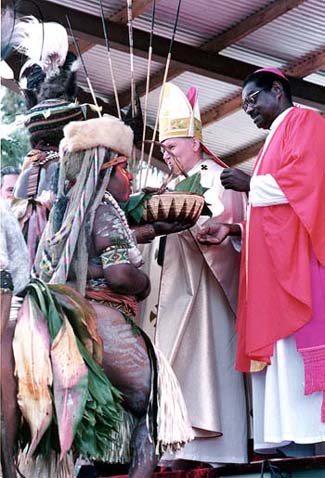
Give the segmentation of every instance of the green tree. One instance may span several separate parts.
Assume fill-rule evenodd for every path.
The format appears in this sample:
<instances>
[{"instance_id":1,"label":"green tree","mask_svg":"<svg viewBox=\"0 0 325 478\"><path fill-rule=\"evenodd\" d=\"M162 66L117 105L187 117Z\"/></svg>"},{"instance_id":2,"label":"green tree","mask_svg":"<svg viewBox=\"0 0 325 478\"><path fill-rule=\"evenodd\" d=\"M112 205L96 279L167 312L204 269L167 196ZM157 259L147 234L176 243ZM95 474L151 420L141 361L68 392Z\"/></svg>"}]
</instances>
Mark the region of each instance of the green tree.
<instances>
[{"instance_id":1,"label":"green tree","mask_svg":"<svg viewBox=\"0 0 325 478\"><path fill-rule=\"evenodd\" d=\"M20 94L14 92L5 87L1 87L1 156L1 167L8 166L8 165L15 166L21 165L24 157L30 149L29 137L27 129L23 125L9 134L6 133L6 126L14 123L18 116L24 114L26 110L23 98Z\"/></svg>"}]
</instances>

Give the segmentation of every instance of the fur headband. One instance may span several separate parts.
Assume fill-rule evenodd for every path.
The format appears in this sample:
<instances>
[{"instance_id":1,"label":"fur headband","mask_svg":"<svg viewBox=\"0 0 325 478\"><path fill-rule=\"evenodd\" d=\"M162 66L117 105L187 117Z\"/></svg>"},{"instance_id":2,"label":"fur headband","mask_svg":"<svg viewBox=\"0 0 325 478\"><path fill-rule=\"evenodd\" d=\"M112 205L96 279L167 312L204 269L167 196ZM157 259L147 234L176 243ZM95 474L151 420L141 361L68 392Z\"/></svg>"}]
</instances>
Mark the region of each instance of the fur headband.
<instances>
[{"instance_id":1,"label":"fur headband","mask_svg":"<svg viewBox=\"0 0 325 478\"><path fill-rule=\"evenodd\" d=\"M64 129L64 137L60 145L60 149L62 152L66 151L70 153L91 149L100 146L110 149L127 157L131 157L133 142L133 130L117 118L109 115L106 115L101 118L96 118L81 122L70 122Z\"/></svg>"}]
</instances>

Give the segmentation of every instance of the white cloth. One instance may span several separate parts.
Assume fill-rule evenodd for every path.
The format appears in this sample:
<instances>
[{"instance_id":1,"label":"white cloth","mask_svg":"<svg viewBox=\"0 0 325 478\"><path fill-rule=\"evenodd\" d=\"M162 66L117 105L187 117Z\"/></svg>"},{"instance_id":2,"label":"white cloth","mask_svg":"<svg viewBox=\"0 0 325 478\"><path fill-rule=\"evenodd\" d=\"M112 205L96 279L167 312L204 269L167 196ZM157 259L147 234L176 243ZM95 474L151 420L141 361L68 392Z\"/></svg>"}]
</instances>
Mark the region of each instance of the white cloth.
<instances>
[{"instance_id":1,"label":"white cloth","mask_svg":"<svg viewBox=\"0 0 325 478\"><path fill-rule=\"evenodd\" d=\"M200 171L201 175L201 180L200 182L202 187L207 188L207 190L204 194L205 199L208 206L211 211L213 216L219 216L224 210L224 206L220 198L220 197L224 189L221 184L220 176L223 169L211 159L204 160L202 159L188 172L188 176L192 176ZM184 179L184 176L178 176L177 178L169 183L168 188L173 190L180 181Z\"/></svg>"},{"instance_id":2,"label":"white cloth","mask_svg":"<svg viewBox=\"0 0 325 478\"><path fill-rule=\"evenodd\" d=\"M248 213L248 219L250 214L249 207L259 207L279 204L283 204L287 202L283 193L274 178L270 175L258 175L258 171L260 163L270 142L278 127L292 109L292 106L284 111L275 119L270 127L270 131L263 146L261 155L253 173L250 184L249 202Z\"/></svg>"},{"instance_id":3,"label":"white cloth","mask_svg":"<svg viewBox=\"0 0 325 478\"><path fill-rule=\"evenodd\" d=\"M251 178L250 187L250 196L252 207L263 207L268 206L289 203L283 192L276 181L270 173L265 175L256 175Z\"/></svg>"},{"instance_id":4,"label":"white cloth","mask_svg":"<svg viewBox=\"0 0 325 478\"><path fill-rule=\"evenodd\" d=\"M314 393L308 396L304 395L304 368L301 356L297 350L294 337L290 337L277 341L271 363L266 370L252 374L253 406L254 448L257 451L264 451L285 446L292 442L299 444L307 444L325 441L325 423L320 422L320 412L322 400L322 392Z\"/></svg>"},{"instance_id":5,"label":"white cloth","mask_svg":"<svg viewBox=\"0 0 325 478\"><path fill-rule=\"evenodd\" d=\"M201 217L196 225L189 230L167 236L165 255L160 289L156 333L156 343L170 362L180 383L196 438L173 456L164 456L164 459L183 459L214 463L245 462L247 458L247 426L245 393L243 376L234 369L236 342L234 314L236 307L238 284L239 256L230 240L226 240L221 246L202 246L195 239L200 226L207 219ZM231 191L225 191L220 182L221 166L209 159L200 162L190 171L189 176L201 171L201 184L209 189L205 192L205 197L214 216L219 218L221 222L239 222L243 219L245 208L245 199L242 194Z\"/></svg>"},{"instance_id":6,"label":"white cloth","mask_svg":"<svg viewBox=\"0 0 325 478\"><path fill-rule=\"evenodd\" d=\"M0 268L7 270L11 275L14 287L13 293L16 294L24 288L29 280L29 257L27 247L22 233L17 220L10 208L8 201L0 196Z\"/></svg>"}]
</instances>

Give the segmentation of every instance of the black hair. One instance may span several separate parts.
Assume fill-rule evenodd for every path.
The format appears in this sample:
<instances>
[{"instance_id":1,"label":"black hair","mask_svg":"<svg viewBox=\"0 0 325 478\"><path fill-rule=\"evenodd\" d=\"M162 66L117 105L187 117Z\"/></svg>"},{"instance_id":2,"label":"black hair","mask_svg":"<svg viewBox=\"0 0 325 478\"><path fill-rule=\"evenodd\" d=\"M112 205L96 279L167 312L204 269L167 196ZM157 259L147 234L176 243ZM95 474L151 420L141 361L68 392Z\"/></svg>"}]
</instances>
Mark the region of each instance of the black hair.
<instances>
[{"instance_id":1,"label":"black hair","mask_svg":"<svg viewBox=\"0 0 325 478\"><path fill-rule=\"evenodd\" d=\"M4 176L9 175L18 175L21 173L21 169L18 167L11 166L7 166L0 169L0 186L2 186L3 178Z\"/></svg>"},{"instance_id":2,"label":"black hair","mask_svg":"<svg viewBox=\"0 0 325 478\"><path fill-rule=\"evenodd\" d=\"M290 84L288 80L272 72L268 71L259 71L251 74L246 77L243 83L243 89L249 82L254 82L257 87L266 89L267 90L271 90L272 86L275 81L281 83L286 99L292 104L292 96Z\"/></svg>"},{"instance_id":3,"label":"black hair","mask_svg":"<svg viewBox=\"0 0 325 478\"><path fill-rule=\"evenodd\" d=\"M51 76L47 78L41 67L36 64L31 66L27 71L26 77L27 81L27 88L23 90L25 98L26 108L30 109L40 102L49 99L57 99L61 98L70 101L74 101L77 93L77 74L73 67L73 65L77 58L75 54L71 52L68 52L64 65L59 68L58 74Z\"/></svg>"}]
</instances>

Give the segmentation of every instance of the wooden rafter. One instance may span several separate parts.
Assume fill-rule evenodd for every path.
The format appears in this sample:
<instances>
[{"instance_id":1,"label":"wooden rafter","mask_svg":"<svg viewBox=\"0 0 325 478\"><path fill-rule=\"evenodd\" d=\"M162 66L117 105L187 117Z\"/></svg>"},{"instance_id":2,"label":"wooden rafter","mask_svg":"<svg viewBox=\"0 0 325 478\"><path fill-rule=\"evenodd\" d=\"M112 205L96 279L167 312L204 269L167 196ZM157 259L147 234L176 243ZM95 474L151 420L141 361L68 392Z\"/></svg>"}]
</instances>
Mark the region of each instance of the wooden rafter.
<instances>
[{"instance_id":1,"label":"wooden rafter","mask_svg":"<svg viewBox=\"0 0 325 478\"><path fill-rule=\"evenodd\" d=\"M216 53L240 40L244 37L250 34L292 9L303 3L303 0L277 0L247 17L237 24L215 38L206 42L201 46L202 50L208 51ZM161 85L164 72L163 68L151 76L150 83L150 92ZM184 72L184 69L173 64L170 66L167 80L170 81ZM126 90L120 93L120 101L122 107L130 103L130 90ZM146 80L144 79L137 83L137 90L140 96L145 93Z\"/></svg>"},{"instance_id":2,"label":"wooden rafter","mask_svg":"<svg viewBox=\"0 0 325 478\"><path fill-rule=\"evenodd\" d=\"M133 0L133 6L132 11L133 15L133 19L142 14L152 2L152 0ZM116 12L109 17L109 21L119 23L126 24L128 20L127 15L127 7L125 7L120 10ZM86 52L95 46L95 43L87 41L80 39L79 42L79 48L82 54ZM76 55L77 53L73 44L69 47ZM157 2L160 0L156 0Z\"/></svg>"},{"instance_id":3,"label":"wooden rafter","mask_svg":"<svg viewBox=\"0 0 325 478\"><path fill-rule=\"evenodd\" d=\"M292 76L299 78L302 78L307 76L315 71L325 69L325 47L323 47L316 51L312 52L305 56L297 62L291 67L287 70L284 71Z\"/></svg>"},{"instance_id":4,"label":"wooden rafter","mask_svg":"<svg viewBox=\"0 0 325 478\"><path fill-rule=\"evenodd\" d=\"M258 154L259 150L261 149L263 145L265 140L263 139L264 140L259 140L258 142L251 144L245 148L235 152L228 155L220 156L223 161L228 165L230 166L234 166L245 161L250 159Z\"/></svg>"},{"instance_id":5,"label":"wooden rafter","mask_svg":"<svg viewBox=\"0 0 325 478\"><path fill-rule=\"evenodd\" d=\"M211 51L219 51L239 41L246 36L261 28L277 18L303 3L304 0L276 0L253 14L247 17L233 27L227 30L223 33L219 35L214 39L207 42L202 48Z\"/></svg>"},{"instance_id":6,"label":"wooden rafter","mask_svg":"<svg viewBox=\"0 0 325 478\"><path fill-rule=\"evenodd\" d=\"M132 11L132 15L133 19L139 16L147 10L149 5L151 5L153 0L133 0ZM108 18L112 22L126 24L128 20L127 13L127 7L125 7L113 14ZM157 4L160 0L155 0Z\"/></svg>"},{"instance_id":7,"label":"wooden rafter","mask_svg":"<svg viewBox=\"0 0 325 478\"><path fill-rule=\"evenodd\" d=\"M201 114L201 119L203 127L205 127L214 122L218 121L240 109L241 107L241 92L233 94L229 96L221 102L219 102L205 109Z\"/></svg>"},{"instance_id":8,"label":"wooden rafter","mask_svg":"<svg viewBox=\"0 0 325 478\"><path fill-rule=\"evenodd\" d=\"M225 81L238 87L245 77L257 68L257 66L229 58L175 41L173 49L173 57L180 67L194 73L203 75L209 78ZM101 21L99 17L56 4L43 0L42 2L44 21L58 21L65 25L65 16L68 12L78 37L102 45L104 44L104 39L98 34L101 30ZM322 87L295 79L291 79L292 91L300 103L321 108L325 108L325 101ZM111 47L125 52L129 51L127 26L109 22ZM169 39L154 34L153 43L153 60L164 64L169 46ZM139 56L146 57L150 33L134 28L134 53ZM21 13L30 13L29 7L23 1L18 8Z\"/></svg>"}]
</instances>

